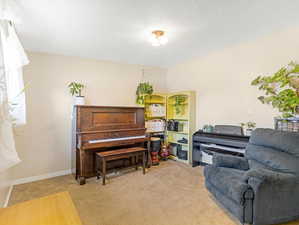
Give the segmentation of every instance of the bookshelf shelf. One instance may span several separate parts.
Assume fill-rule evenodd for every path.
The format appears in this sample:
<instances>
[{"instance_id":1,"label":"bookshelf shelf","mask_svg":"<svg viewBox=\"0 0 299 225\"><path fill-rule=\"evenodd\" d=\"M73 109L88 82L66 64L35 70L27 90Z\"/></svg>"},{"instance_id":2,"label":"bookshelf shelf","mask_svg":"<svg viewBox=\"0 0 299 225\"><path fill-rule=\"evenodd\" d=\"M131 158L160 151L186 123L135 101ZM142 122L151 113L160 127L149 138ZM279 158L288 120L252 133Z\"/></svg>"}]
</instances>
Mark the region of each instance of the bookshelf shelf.
<instances>
[{"instance_id":1,"label":"bookshelf shelf","mask_svg":"<svg viewBox=\"0 0 299 225\"><path fill-rule=\"evenodd\" d=\"M166 117L166 106L167 102L166 101L167 99L166 94L154 93L154 94L146 96L145 99L144 108L145 106L145 117L146 121L154 119L165 119ZM153 105L157 105L161 108L164 108L164 114L162 113L156 113L152 111L152 106L155 106Z\"/></svg>"},{"instance_id":2,"label":"bookshelf shelf","mask_svg":"<svg viewBox=\"0 0 299 225\"><path fill-rule=\"evenodd\" d=\"M168 140L169 143L179 144L183 146L189 146L189 144L181 143L176 141ZM183 150L184 150L184 149L183 148Z\"/></svg>"}]
</instances>

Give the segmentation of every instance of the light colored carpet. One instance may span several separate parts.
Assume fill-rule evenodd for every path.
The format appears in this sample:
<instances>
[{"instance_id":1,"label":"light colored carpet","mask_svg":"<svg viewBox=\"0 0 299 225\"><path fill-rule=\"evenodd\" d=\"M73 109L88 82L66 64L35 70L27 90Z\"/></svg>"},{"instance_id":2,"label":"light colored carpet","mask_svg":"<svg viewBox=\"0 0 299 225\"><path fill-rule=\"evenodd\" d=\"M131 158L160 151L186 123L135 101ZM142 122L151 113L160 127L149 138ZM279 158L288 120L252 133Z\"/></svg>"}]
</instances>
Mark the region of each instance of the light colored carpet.
<instances>
[{"instance_id":1,"label":"light colored carpet","mask_svg":"<svg viewBox=\"0 0 299 225\"><path fill-rule=\"evenodd\" d=\"M78 185L72 175L63 176L36 182L15 186L13 190L9 205L58 192L65 191L69 192L78 210L80 216L84 225L220 225L234 225L238 224L221 208L213 201L204 186L204 180L201 167L192 168L181 163L170 161L161 163L159 167L153 167L143 176L141 168L139 171L131 170L124 172L119 176L115 176L109 179L106 186L102 186L101 182L93 178L87 180L87 184L82 186ZM299 225L299 221L288 223L288 225Z\"/></svg>"}]
</instances>

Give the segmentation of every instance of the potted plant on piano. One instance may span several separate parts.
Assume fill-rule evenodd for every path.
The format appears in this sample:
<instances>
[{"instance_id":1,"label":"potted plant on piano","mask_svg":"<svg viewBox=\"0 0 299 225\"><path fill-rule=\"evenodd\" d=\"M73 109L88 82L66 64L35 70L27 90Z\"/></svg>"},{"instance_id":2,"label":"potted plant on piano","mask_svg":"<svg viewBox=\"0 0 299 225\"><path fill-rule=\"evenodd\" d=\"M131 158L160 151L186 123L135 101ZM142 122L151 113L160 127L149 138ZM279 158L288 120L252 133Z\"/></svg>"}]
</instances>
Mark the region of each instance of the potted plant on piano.
<instances>
[{"instance_id":1,"label":"potted plant on piano","mask_svg":"<svg viewBox=\"0 0 299 225\"><path fill-rule=\"evenodd\" d=\"M72 82L67 86L70 88L70 92L73 97L74 95L74 105L83 105L85 104L85 100L84 96L81 95L82 90L85 86L83 84L76 82Z\"/></svg>"}]
</instances>

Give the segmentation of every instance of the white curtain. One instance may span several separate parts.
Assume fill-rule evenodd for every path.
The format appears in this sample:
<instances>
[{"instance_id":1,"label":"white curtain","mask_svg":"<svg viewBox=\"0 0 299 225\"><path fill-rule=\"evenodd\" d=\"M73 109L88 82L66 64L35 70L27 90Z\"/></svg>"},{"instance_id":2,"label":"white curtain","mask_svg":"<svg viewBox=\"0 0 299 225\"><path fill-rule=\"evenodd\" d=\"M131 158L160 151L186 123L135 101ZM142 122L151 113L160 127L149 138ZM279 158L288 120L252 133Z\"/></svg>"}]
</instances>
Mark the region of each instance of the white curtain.
<instances>
[{"instance_id":1,"label":"white curtain","mask_svg":"<svg viewBox=\"0 0 299 225\"><path fill-rule=\"evenodd\" d=\"M0 172L20 162L20 160L16 151L15 146L13 131L13 127L11 117L9 114L9 107L7 98L6 93L6 87L5 74L3 69L1 69L0 74Z\"/></svg>"},{"instance_id":2,"label":"white curtain","mask_svg":"<svg viewBox=\"0 0 299 225\"><path fill-rule=\"evenodd\" d=\"M20 16L21 18L21 11L22 11L18 4L13 0L0 0L0 20L4 20L11 21L14 23L20 23L21 21Z\"/></svg>"},{"instance_id":3,"label":"white curtain","mask_svg":"<svg viewBox=\"0 0 299 225\"><path fill-rule=\"evenodd\" d=\"M23 66L27 65L29 62L22 46L20 43L14 28L10 23L6 22L2 22L1 31L2 49L3 55L3 59L5 71L7 88L7 96L10 107L10 113L13 119L13 123L16 125L22 125L26 123L25 95L24 89L23 76L22 72Z\"/></svg>"},{"instance_id":4,"label":"white curtain","mask_svg":"<svg viewBox=\"0 0 299 225\"><path fill-rule=\"evenodd\" d=\"M15 146L13 130L13 125L26 124L25 97L23 79L22 70L24 65L29 63L23 48L20 42L13 26L13 22L17 19L14 15L13 10L14 2L11 0L0 0L0 34L1 41L0 46L1 50L0 71L0 172L18 163L20 160L16 151Z\"/></svg>"}]
</instances>

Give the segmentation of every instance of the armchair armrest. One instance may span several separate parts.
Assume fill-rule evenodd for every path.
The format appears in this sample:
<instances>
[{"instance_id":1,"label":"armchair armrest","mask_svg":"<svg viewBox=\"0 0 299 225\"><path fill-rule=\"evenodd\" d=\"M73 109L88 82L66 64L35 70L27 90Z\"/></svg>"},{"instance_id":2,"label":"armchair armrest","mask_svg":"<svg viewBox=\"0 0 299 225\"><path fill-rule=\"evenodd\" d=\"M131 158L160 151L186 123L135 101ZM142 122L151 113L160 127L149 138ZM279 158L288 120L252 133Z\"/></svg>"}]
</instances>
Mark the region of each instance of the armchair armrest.
<instances>
[{"instance_id":1,"label":"armchair armrest","mask_svg":"<svg viewBox=\"0 0 299 225\"><path fill-rule=\"evenodd\" d=\"M290 185L290 184L299 186L299 177L294 175L295 174L278 172L266 169L260 168L258 169L249 170L245 173L244 177L245 181L252 185L253 189L257 188L257 184L259 185L263 184L264 185L271 185L273 189L275 187L276 187L280 185Z\"/></svg>"},{"instance_id":2,"label":"armchair armrest","mask_svg":"<svg viewBox=\"0 0 299 225\"><path fill-rule=\"evenodd\" d=\"M247 159L235 156L228 155L217 153L216 152L213 156L213 165L217 167L222 167L233 168L243 170L248 170L249 168L248 162Z\"/></svg>"},{"instance_id":3,"label":"armchair armrest","mask_svg":"<svg viewBox=\"0 0 299 225\"><path fill-rule=\"evenodd\" d=\"M254 193L253 211L255 212L253 218L255 222L254 224L276 224L292 220L298 216L299 188L299 182L298 175L287 173L283 173L260 168L247 171L244 175L244 181L248 183L251 188L253 189Z\"/></svg>"}]
</instances>

